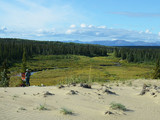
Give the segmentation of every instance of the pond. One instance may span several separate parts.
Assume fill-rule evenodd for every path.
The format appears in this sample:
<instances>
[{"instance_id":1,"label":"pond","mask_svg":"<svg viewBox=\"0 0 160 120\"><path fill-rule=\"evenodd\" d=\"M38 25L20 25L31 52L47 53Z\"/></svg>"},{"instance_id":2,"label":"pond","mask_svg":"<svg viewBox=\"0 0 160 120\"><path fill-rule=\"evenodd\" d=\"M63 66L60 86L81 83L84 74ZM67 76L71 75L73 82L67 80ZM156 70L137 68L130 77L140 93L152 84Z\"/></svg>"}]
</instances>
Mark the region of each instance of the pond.
<instances>
[{"instance_id":1,"label":"pond","mask_svg":"<svg viewBox=\"0 0 160 120\"><path fill-rule=\"evenodd\" d=\"M30 73L32 74L30 75L32 75L37 72L40 72L38 71L34 71ZM21 77L21 73L20 73L15 76L17 76Z\"/></svg>"},{"instance_id":2,"label":"pond","mask_svg":"<svg viewBox=\"0 0 160 120\"><path fill-rule=\"evenodd\" d=\"M101 64L99 65L104 67L107 66L120 66L122 65L118 62L115 62L111 64Z\"/></svg>"},{"instance_id":3,"label":"pond","mask_svg":"<svg viewBox=\"0 0 160 120\"><path fill-rule=\"evenodd\" d=\"M70 69L68 67L58 68L59 67L55 67L53 68L49 68L41 70L33 71L32 70L31 75L33 75L35 73L45 70L58 69ZM15 76L20 76L21 78L21 73L20 73Z\"/></svg>"}]
</instances>

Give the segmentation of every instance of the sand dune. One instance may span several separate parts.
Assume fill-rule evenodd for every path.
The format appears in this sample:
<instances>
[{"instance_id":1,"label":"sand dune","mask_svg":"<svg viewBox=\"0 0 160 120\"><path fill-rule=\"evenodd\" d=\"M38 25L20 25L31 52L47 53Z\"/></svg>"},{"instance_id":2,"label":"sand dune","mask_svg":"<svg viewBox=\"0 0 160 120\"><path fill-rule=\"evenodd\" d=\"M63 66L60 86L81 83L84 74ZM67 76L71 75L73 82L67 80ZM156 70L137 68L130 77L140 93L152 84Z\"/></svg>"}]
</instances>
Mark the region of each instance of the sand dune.
<instances>
[{"instance_id":1,"label":"sand dune","mask_svg":"<svg viewBox=\"0 0 160 120\"><path fill-rule=\"evenodd\" d=\"M110 83L103 86L95 83L92 85L92 89L82 88L79 84L75 86L66 86L60 89L56 86L42 87L35 86L25 87L0 88L0 120L160 120L160 93L157 92L160 91L160 88L154 89L153 85L160 85L160 81L150 80L134 80L129 87L126 82L125 84L119 83L119 87L116 83ZM127 111L117 110L113 110L109 107L111 102L121 103L129 110ZM149 91L143 95L139 95L142 90L143 83L150 84ZM71 115L65 115L61 113L62 107L72 111L74 113ZM109 94L105 92L105 88L109 90L117 94ZM110 111L114 114L105 114L106 111ZM40 106L46 108L46 110L41 110Z\"/></svg>"}]
</instances>

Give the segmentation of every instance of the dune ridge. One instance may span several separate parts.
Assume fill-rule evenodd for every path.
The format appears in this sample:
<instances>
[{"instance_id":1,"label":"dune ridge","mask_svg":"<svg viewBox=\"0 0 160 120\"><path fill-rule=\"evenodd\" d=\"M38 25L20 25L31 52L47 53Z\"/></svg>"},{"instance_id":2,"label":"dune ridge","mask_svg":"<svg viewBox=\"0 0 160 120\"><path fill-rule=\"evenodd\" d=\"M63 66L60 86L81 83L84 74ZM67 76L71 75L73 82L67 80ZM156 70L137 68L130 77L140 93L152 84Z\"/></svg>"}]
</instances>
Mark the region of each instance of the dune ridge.
<instances>
[{"instance_id":1,"label":"dune ridge","mask_svg":"<svg viewBox=\"0 0 160 120\"><path fill-rule=\"evenodd\" d=\"M121 82L117 83L107 83L102 85L95 83L91 84L91 89L81 87L80 84L74 85L65 85L61 89L56 86L52 86L40 87L36 86L24 87L20 87L0 88L0 120L43 120L103 120L159 120L160 116L160 81L154 80L142 80L132 80L132 85L125 83L125 84ZM127 111L118 110L114 110L109 107L112 102L120 103L126 107ZM150 89L145 94L141 95L140 94L143 89L143 84L150 85L145 89ZM64 109L69 110L74 114L68 114L66 115L61 112ZM155 85L159 88L155 89ZM108 113L111 112L111 114Z\"/></svg>"}]
</instances>

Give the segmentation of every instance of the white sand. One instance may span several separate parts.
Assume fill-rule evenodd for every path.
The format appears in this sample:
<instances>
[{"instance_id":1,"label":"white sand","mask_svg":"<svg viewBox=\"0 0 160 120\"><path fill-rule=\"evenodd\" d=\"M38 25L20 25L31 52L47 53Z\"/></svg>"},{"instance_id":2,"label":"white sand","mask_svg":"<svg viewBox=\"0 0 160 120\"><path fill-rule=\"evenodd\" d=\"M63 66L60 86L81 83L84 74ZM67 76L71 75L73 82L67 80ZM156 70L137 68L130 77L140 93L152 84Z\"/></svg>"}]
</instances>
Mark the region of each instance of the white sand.
<instances>
[{"instance_id":1,"label":"white sand","mask_svg":"<svg viewBox=\"0 0 160 120\"><path fill-rule=\"evenodd\" d=\"M0 88L0 120L160 120L160 93L156 93L157 97L150 95L150 92L143 96L139 95L142 89L142 84L150 81L144 80L135 80L132 86L128 86L126 85L120 84L120 86L111 85L112 89L109 90L116 92L119 95L110 95L102 92L102 90L98 90L103 86L96 84L92 85L92 89L88 89L77 86L75 87L67 87L59 89L55 86L45 87L26 87ZM118 110L114 111L109 108L112 101L125 105L129 111L122 112ZM66 108L71 110L75 113L72 115L64 115L60 112L62 108ZM71 90L78 91L78 95L72 95L66 94ZM50 96L44 97L44 92L48 91L55 94ZM49 110L41 110L37 109L40 105L44 105ZM114 114L110 115L104 115L107 110L114 112ZM160 81L152 81L151 84L159 84ZM27 110L22 110L24 108Z\"/></svg>"}]
</instances>

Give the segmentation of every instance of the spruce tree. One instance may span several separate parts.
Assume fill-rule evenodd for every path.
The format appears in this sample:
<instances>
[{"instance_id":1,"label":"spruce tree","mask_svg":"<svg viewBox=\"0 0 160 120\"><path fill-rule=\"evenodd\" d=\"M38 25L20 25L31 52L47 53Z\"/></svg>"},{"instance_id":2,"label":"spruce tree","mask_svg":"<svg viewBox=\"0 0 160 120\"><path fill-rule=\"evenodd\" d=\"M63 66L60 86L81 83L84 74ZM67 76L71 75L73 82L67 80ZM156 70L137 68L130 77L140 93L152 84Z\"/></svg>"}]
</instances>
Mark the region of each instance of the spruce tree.
<instances>
[{"instance_id":1,"label":"spruce tree","mask_svg":"<svg viewBox=\"0 0 160 120\"><path fill-rule=\"evenodd\" d=\"M128 62L133 62L134 60L134 58L133 53L129 53L127 57Z\"/></svg>"},{"instance_id":2,"label":"spruce tree","mask_svg":"<svg viewBox=\"0 0 160 120\"><path fill-rule=\"evenodd\" d=\"M114 55L115 57L119 57L118 54L118 49L116 47L114 50Z\"/></svg>"},{"instance_id":3,"label":"spruce tree","mask_svg":"<svg viewBox=\"0 0 160 120\"><path fill-rule=\"evenodd\" d=\"M155 71L153 74L153 79L159 79L160 77L160 61L158 59L157 61Z\"/></svg>"},{"instance_id":4,"label":"spruce tree","mask_svg":"<svg viewBox=\"0 0 160 120\"><path fill-rule=\"evenodd\" d=\"M8 87L9 85L9 79L10 79L8 75L9 73L8 68L8 64L6 59L3 63L2 67L2 71L0 75L1 75L1 79L0 84L1 87Z\"/></svg>"},{"instance_id":5,"label":"spruce tree","mask_svg":"<svg viewBox=\"0 0 160 120\"><path fill-rule=\"evenodd\" d=\"M24 48L23 52L22 65L22 67L21 72L24 73L25 73L27 67L26 62L26 50Z\"/></svg>"}]
</instances>

